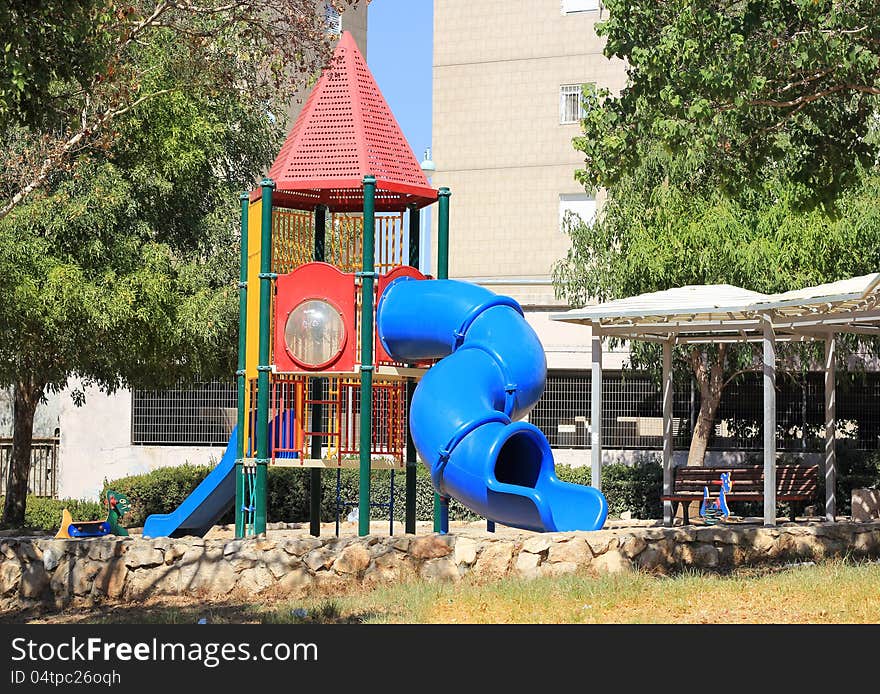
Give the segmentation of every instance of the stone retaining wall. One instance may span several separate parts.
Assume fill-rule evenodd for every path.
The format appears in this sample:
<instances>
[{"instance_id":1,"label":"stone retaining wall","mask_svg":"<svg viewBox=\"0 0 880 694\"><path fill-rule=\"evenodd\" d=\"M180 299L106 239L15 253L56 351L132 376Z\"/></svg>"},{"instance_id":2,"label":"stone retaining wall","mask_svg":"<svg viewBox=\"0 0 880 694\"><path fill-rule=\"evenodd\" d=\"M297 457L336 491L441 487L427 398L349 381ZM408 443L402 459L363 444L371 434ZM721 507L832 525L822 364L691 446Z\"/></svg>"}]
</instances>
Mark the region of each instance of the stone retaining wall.
<instances>
[{"instance_id":1,"label":"stone retaining wall","mask_svg":"<svg viewBox=\"0 0 880 694\"><path fill-rule=\"evenodd\" d=\"M409 579L458 581L465 577L483 581L509 576L555 576L577 572L597 574L636 570L667 573L686 568L709 569L826 558L831 556L880 557L880 521L867 523L846 522L783 526L777 528L720 526L667 528L649 527L583 532L542 534L524 533L509 537L477 533L446 535L346 538L283 537L247 540L108 538L73 540L6 538L0 540L0 608L14 609L39 603L58 607L73 601L142 599L155 595L254 596L259 594L301 596L307 593L330 593L361 585L369 587Z\"/></svg>"}]
</instances>

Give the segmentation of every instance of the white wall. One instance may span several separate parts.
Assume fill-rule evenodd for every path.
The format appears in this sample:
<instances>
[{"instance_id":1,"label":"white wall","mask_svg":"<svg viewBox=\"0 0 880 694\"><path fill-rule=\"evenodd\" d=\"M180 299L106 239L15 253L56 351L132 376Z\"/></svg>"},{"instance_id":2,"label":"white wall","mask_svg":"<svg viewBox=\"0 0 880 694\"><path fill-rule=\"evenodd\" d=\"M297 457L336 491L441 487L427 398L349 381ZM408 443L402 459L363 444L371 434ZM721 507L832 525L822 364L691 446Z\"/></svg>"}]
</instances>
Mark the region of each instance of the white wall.
<instances>
[{"instance_id":1,"label":"white wall","mask_svg":"<svg viewBox=\"0 0 880 694\"><path fill-rule=\"evenodd\" d=\"M215 465L223 455L226 446L144 446L131 444L131 424L132 394L127 389L108 396L95 388L85 388L86 402L82 407L76 407L70 396L70 390L82 385L72 378L67 388L59 397L61 440L60 439L58 492L59 498L79 498L96 499L105 481L131 475L144 473L163 467L185 464Z\"/></svg>"}]
</instances>

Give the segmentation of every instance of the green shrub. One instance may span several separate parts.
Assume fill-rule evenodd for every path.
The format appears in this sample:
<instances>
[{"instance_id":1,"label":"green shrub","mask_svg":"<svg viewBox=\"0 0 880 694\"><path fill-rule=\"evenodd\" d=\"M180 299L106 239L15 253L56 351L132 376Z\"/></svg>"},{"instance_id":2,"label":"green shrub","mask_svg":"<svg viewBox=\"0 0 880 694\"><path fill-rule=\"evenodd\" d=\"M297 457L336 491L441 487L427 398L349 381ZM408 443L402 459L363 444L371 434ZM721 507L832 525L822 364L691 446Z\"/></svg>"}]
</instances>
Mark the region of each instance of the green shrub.
<instances>
[{"instance_id":1,"label":"green shrub","mask_svg":"<svg viewBox=\"0 0 880 694\"><path fill-rule=\"evenodd\" d=\"M837 513L841 515L851 515L852 490L860 488L880 488L880 451L864 451L854 450L844 446L838 446L837 455L837 472L836 489ZM824 478L820 482L820 507L824 507Z\"/></svg>"},{"instance_id":2,"label":"green shrub","mask_svg":"<svg viewBox=\"0 0 880 694\"><path fill-rule=\"evenodd\" d=\"M107 511L103 504L93 501L66 499L53 499L29 495L26 500L25 527L29 529L56 532L60 527L63 509L68 508L74 521L104 520L107 516ZM5 500L0 496L0 506Z\"/></svg>"},{"instance_id":3,"label":"green shrub","mask_svg":"<svg viewBox=\"0 0 880 694\"><path fill-rule=\"evenodd\" d=\"M609 506L609 516L618 518L622 512L630 511L636 519L662 519L662 503L660 499L662 488L663 471L657 454L644 454L634 464L612 463L602 467L602 489ZM556 465L557 475L561 480L586 485L591 484L591 471L589 467L572 467L565 465Z\"/></svg>"},{"instance_id":4,"label":"green shrub","mask_svg":"<svg viewBox=\"0 0 880 694\"><path fill-rule=\"evenodd\" d=\"M127 527L141 527L149 514L172 512L212 469L208 466L183 465L158 469L147 474L132 476L106 482L104 488L112 488L127 495L133 508L123 521ZM649 456L635 465L612 464L603 468L603 487L612 516L630 510L637 518L659 518L663 514L659 498L662 486L662 470L655 456ZM270 468L267 473L268 522L308 522L309 516L311 470L296 468ZM339 485L340 519L344 520L347 514L357 505L359 474L357 469L321 470L322 491L321 522L334 522L337 499L337 478ZM428 471L420 464L417 468L416 499L416 516L418 520L430 521L433 516L434 492ZM371 478L371 501L375 504L388 504L391 497L392 474L389 470L373 471ZM398 470L394 475L394 516L396 521L403 522L405 518L405 474ZM590 468L556 465L557 474L561 480L586 485L590 483ZM475 521L481 518L454 499L450 502L450 521ZM377 520L388 518L388 508L373 507L372 517ZM231 509L219 522L226 523L234 522L234 515Z\"/></svg>"}]
</instances>

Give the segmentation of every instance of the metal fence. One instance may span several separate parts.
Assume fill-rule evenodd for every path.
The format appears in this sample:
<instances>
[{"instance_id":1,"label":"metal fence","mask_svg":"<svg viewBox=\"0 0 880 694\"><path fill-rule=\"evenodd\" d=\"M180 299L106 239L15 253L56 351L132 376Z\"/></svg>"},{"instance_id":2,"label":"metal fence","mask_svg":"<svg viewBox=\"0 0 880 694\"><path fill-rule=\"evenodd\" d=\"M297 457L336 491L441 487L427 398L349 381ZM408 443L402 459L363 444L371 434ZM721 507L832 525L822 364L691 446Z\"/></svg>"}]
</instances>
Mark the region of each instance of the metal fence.
<instances>
[{"instance_id":1,"label":"metal fence","mask_svg":"<svg viewBox=\"0 0 880 694\"><path fill-rule=\"evenodd\" d=\"M237 404L236 385L233 381L210 381L163 390L136 390L132 391L131 442L137 445L220 445L225 444L236 421Z\"/></svg>"},{"instance_id":2,"label":"metal fence","mask_svg":"<svg viewBox=\"0 0 880 694\"><path fill-rule=\"evenodd\" d=\"M55 498L57 494L57 468L59 439L55 437L49 438L36 438L32 439L30 472L28 478L28 492L36 496ZM2 437L0 441L0 495L5 495L9 463L12 451L12 438Z\"/></svg>"},{"instance_id":3,"label":"metal fence","mask_svg":"<svg viewBox=\"0 0 880 694\"><path fill-rule=\"evenodd\" d=\"M603 373L602 439L604 447L626 449L657 449L662 447L662 404L659 384L644 373ZM530 415L529 420L544 432L553 448L589 448L591 379L590 374L550 372L543 396ZM824 400L823 373L810 373L805 377L779 376L777 382L777 448L784 451L821 451L824 444ZM761 374L748 373L724 390L709 445L710 450L758 450L762 448L763 396ZM838 373L836 413L839 437L847 440L851 447L866 450L880 448L880 373ZM676 448L688 448L700 403L699 389L690 381L676 382L673 406L673 431Z\"/></svg>"},{"instance_id":4,"label":"metal fence","mask_svg":"<svg viewBox=\"0 0 880 694\"><path fill-rule=\"evenodd\" d=\"M162 391L133 391L132 443L155 445L219 445L226 442L236 417L236 390L234 382L217 381ZM603 373L603 446L616 449L658 449L662 447L662 405L659 384L647 375L633 372ZM589 448L591 379L589 373L550 372L544 393L528 419L544 432L553 448ZM821 451L824 444L824 394L822 373L809 373L805 378L780 375L777 381L777 449L784 451ZM709 444L710 450L758 450L762 449L763 396L761 374L749 373L725 389ZM872 450L880 448L880 373L838 373L836 410L839 436L855 449ZM700 403L699 389L688 380L676 383L673 405L673 431L675 448L688 448Z\"/></svg>"}]
</instances>

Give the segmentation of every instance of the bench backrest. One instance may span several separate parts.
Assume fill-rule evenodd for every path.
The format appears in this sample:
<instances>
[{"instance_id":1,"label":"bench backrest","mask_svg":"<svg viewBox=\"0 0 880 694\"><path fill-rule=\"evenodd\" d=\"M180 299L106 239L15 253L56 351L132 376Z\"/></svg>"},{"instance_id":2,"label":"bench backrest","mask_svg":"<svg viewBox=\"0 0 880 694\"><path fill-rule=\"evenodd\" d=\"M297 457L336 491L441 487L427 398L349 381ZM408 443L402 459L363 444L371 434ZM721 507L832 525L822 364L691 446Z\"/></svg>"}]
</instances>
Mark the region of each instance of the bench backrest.
<instances>
[{"instance_id":1,"label":"bench backrest","mask_svg":"<svg viewBox=\"0 0 880 694\"><path fill-rule=\"evenodd\" d=\"M762 465L709 468L681 466L674 468L674 492L702 492L704 486L708 486L711 493L716 493L720 488L719 482L721 473L730 473L732 485L731 493L764 493L764 470ZM776 467L776 487L777 495L799 495L815 494L818 489L818 465L781 465Z\"/></svg>"}]
</instances>

